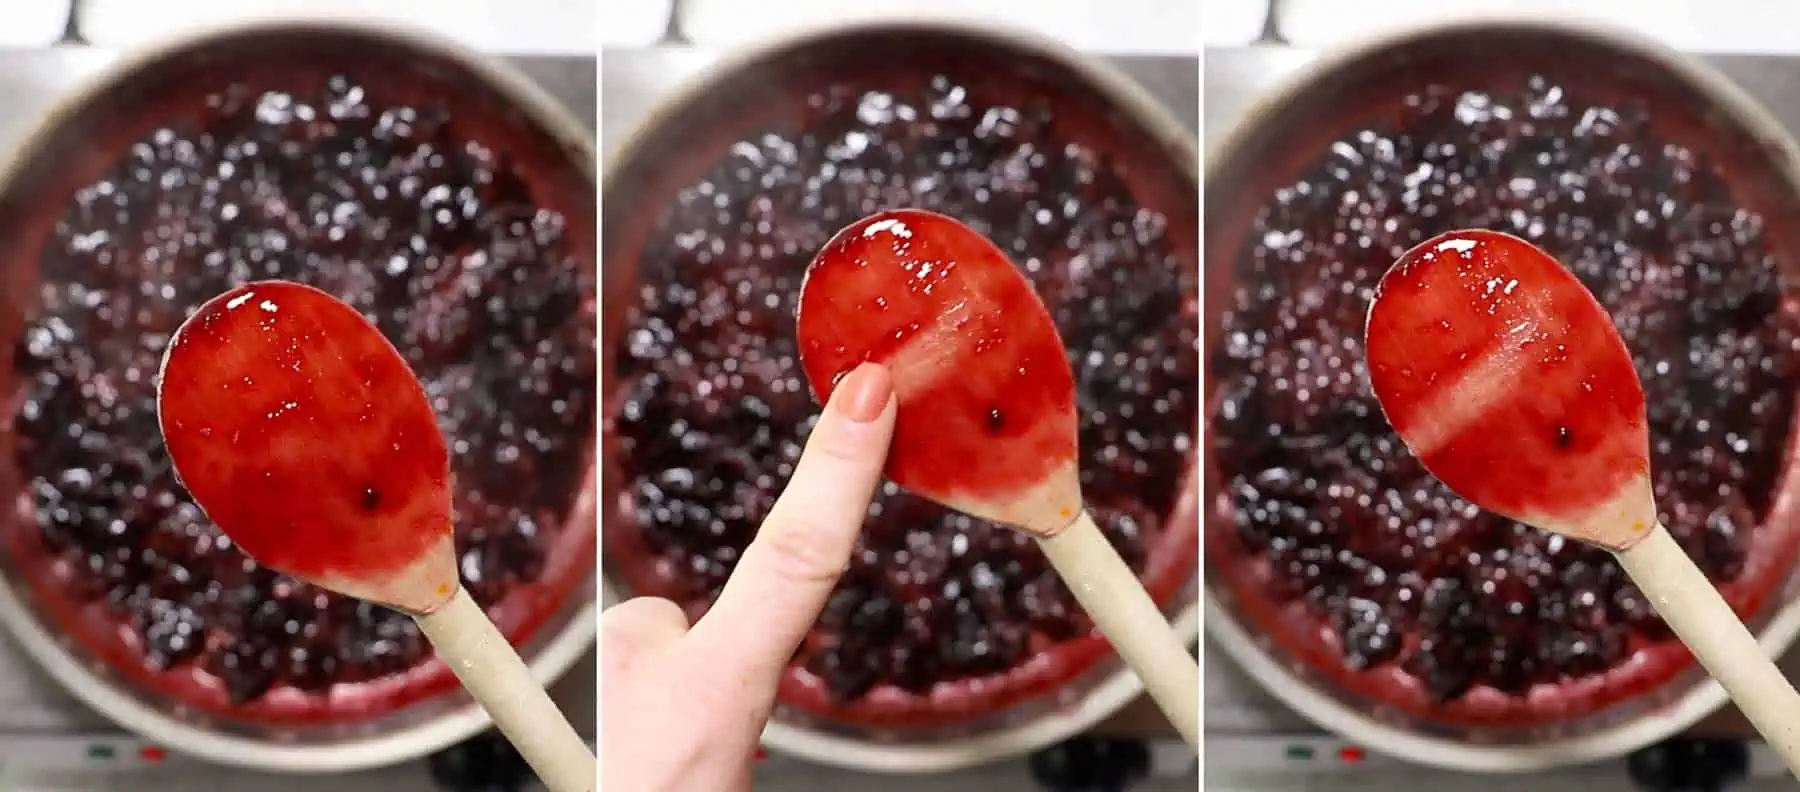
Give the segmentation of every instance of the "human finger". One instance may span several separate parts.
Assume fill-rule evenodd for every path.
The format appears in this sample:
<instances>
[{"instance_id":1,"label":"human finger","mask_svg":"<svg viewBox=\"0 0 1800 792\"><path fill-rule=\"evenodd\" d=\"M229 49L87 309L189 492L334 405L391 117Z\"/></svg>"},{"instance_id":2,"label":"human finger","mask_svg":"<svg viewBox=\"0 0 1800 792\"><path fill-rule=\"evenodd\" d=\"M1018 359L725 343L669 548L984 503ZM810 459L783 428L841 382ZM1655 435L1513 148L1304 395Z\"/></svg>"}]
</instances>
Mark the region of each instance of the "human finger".
<instances>
[{"instance_id":1,"label":"human finger","mask_svg":"<svg viewBox=\"0 0 1800 792\"><path fill-rule=\"evenodd\" d=\"M729 667L741 676L728 682L772 686L813 624L849 560L886 459L897 408L891 377L885 367L867 362L849 374L834 393L811 434L790 481L739 562L714 605L691 631L688 642L707 658L733 658Z\"/></svg>"}]
</instances>

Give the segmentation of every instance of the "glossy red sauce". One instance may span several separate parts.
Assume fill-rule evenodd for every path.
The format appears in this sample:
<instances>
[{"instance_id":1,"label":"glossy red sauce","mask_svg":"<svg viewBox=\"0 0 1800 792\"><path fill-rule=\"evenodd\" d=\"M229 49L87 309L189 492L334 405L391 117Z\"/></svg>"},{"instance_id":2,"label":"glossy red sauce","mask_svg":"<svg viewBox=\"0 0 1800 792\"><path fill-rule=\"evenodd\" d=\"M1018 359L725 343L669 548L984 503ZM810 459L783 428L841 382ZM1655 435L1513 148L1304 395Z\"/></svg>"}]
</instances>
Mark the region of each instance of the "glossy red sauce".
<instances>
[{"instance_id":1,"label":"glossy red sauce","mask_svg":"<svg viewBox=\"0 0 1800 792\"><path fill-rule=\"evenodd\" d=\"M874 360L890 367L900 408L886 475L905 488L941 501L1003 502L1044 481L1053 470L1073 463L1077 450L1074 381L1065 350L1050 315L1029 281L993 243L955 219L922 210L898 210L871 215L841 230L813 260L801 292L798 323L802 366L821 402L828 399L838 380L860 363Z\"/></svg>"},{"instance_id":2,"label":"glossy red sauce","mask_svg":"<svg viewBox=\"0 0 1800 792\"><path fill-rule=\"evenodd\" d=\"M1409 250L1382 279L1369 313L1366 338L1370 380L1388 420L1429 471L1457 493L1491 511L1528 523L1542 518L1576 522L1631 480L1647 475L1649 450L1643 392L1632 359L1606 311L1569 269L1525 240L1492 231L1469 230L1444 233Z\"/></svg>"},{"instance_id":3,"label":"glossy red sauce","mask_svg":"<svg viewBox=\"0 0 1800 792\"><path fill-rule=\"evenodd\" d=\"M245 551L267 566L304 579L374 580L415 560L451 529L447 448L421 386L397 350L352 307L313 287L274 281L242 285L204 304L184 325L171 344L159 381L159 415L166 446L183 483L212 520Z\"/></svg>"}]
</instances>

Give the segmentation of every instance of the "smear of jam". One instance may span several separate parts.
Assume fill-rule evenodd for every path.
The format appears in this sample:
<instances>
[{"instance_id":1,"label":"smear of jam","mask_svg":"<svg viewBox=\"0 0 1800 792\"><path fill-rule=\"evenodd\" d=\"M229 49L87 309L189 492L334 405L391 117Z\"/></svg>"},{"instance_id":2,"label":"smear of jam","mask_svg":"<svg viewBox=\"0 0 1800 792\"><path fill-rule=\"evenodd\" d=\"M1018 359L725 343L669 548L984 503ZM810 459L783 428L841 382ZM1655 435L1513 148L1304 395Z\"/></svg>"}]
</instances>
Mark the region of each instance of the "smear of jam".
<instances>
[{"instance_id":1,"label":"smear of jam","mask_svg":"<svg viewBox=\"0 0 1800 792\"><path fill-rule=\"evenodd\" d=\"M883 363L892 373L899 409L886 473L907 489L944 501L1010 502L1076 459L1075 389L1066 354L1049 314L1029 283L1002 251L962 223L942 215L913 209L874 214L843 229L820 252L808 270L799 303L798 330L801 363L823 402L828 399L838 375L867 360Z\"/></svg>"},{"instance_id":2,"label":"smear of jam","mask_svg":"<svg viewBox=\"0 0 1800 792\"><path fill-rule=\"evenodd\" d=\"M1467 230L1442 234L1407 251L1380 282L1368 316L1366 342L1370 382L1388 420L1433 475L1458 494L1512 519L1569 526L1582 524L1594 509L1624 494L1623 487L1648 475L1649 442L1644 421L1644 396L1633 363L1609 316L1578 279L1549 255L1517 237L1491 231ZM1579 444L1572 425L1582 429Z\"/></svg>"},{"instance_id":3,"label":"smear of jam","mask_svg":"<svg viewBox=\"0 0 1800 792\"><path fill-rule=\"evenodd\" d=\"M422 388L396 349L353 308L316 289L286 282L257 282L235 288L204 304L172 340L160 377L159 415L165 446L182 484L231 540L261 563L307 580L375 584L419 559L451 528L448 452Z\"/></svg>"}]
</instances>

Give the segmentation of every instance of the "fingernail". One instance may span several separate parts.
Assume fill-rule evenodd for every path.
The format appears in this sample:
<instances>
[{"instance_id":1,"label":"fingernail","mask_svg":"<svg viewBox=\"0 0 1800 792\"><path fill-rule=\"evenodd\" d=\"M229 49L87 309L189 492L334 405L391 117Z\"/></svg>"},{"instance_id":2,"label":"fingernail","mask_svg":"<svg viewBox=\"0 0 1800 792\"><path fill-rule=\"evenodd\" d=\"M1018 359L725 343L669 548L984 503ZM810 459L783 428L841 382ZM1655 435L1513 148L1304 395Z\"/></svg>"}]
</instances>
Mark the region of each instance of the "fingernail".
<instances>
[{"instance_id":1,"label":"fingernail","mask_svg":"<svg viewBox=\"0 0 1800 792\"><path fill-rule=\"evenodd\" d=\"M863 363L851 372L840 385L834 397L845 417L854 422L865 423L873 421L881 415L893 394L891 378L885 367L874 363Z\"/></svg>"}]
</instances>

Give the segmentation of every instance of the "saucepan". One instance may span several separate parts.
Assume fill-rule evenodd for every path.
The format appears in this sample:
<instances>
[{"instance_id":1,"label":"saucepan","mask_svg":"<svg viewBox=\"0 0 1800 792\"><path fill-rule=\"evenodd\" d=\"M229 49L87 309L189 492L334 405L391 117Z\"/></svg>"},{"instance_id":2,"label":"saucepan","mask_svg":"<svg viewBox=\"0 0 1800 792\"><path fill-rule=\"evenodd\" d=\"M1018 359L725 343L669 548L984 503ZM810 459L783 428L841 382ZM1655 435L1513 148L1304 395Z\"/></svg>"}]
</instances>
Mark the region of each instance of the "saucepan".
<instances>
[{"instance_id":1,"label":"saucepan","mask_svg":"<svg viewBox=\"0 0 1800 792\"><path fill-rule=\"evenodd\" d=\"M466 357L462 392L439 395L501 405L547 370L592 379L595 232L595 159L591 134L543 90L494 59L400 27L306 17L218 27L133 53L62 101L27 136L0 173L0 344L11 356L0 369L0 528L0 623L51 678L113 722L173 751L224 764L288 773L340 772L403 762L469 738L489 725L485 714L446 677L410 685L432 665L377 671L364 689L413 691L356 702L346 694L280 710L278 688L247 705L221 704L220 682L144 649L206 645L208 653L236 653L228 636L192 631L172 584L206 595L190 570L146 559L166 544L96 546L89 563L69 554L65 507L39 496L44 488L137 481L161 463L153 414L146 431L141 401L125 437L134 468L48 470L44 456L56 443L30 427L48 403L30 396L51 375L26 373L27 359L61 330L72 293L91 295L96 319L78 321L82 379L91 408L94 387L139 393L150 374L120 352L151 339L106 333L107 291L122 290L146 326L179 318L207 297L131 273L156 273L164 261L208 261L202 253L233 233L240 280L269 274L245 263L297 256L347 270L329 241L462 222L479 231L441 249L418 233L416 255L397 252L381 266L437 272L443 289L400 307L379 300L377 283L329 285L393 329L398 310L434 311L403 349L455 343L455 329L483 299L501 299L467 265L536 254L520 246L560 246L540 282L529 322L565 321L559 357L545 360ZM543 555L464 555L466 581L530 579L492 607L541 681L555 681L591 648L597 628L592 413L562 403L568 424L508 447L512 464L530 466L537 448L556 448L565 470L533 474L547 481L530 511L473 520L461 530L470 543L490 542L498 533L552 543ZM145 491L106 502L87 500L79 519L130 534L150 507L204 535L205 520L180 511L176 496ZM223 608L217 619L264 620L303 637L359 618L352 603L330 606L335 616L283 617L278 602L250 601ZM312 203L341 188L343 199L326 205L285 206L266 195L226 207L206 196L245 176L267 185L310 184ZM366 123L371 132L311 159L253 147L304 148L339 124ZM115 586L104 596L84 586L109 573L105 557L158 569L135 588ZM487 170L430 205L431 170L480 161ZM375 656L412 637L395 633L339 649ZM397 154L370 155L387 136L436 135ZM125 416L91 412L67 431L94 434ZM244 126L284 124L291 141L244 137ZM330 105L290 101L294 92L335 90ZM301 663L306 657L242 654L235 662ZM447 427L453 446L488 442L455 425ZM457 488L508 497L501 485L473 480ZM82 233L72 248L70 229L85 222L114 230ZM214 145L235 145L237 158L206 152ZM342 664L318 660L310 667L327 674ZM264 233L261 245L243 244L243 233ZM212 552L236 553L205 534ZM292 591L269 582L272 600ZM208 162L198 176L183 163ZM441 277L455 263L462 280ZM141 595L162 604L139 609ZM241 577L225 563L215 573Z\"/></svg>"},{"instance_id":2,"label":"saucepan","mask_svg":"<svg viewBox=\"0 0 1800 792\"><path fill-rule=\"evenodd\" d=\"M1662 377L1710 344L1703 320L1658 330L1649 290L1624 295L1629 286L1698 267L1710 273L1658 310L1697 315L1754 278L1764 329L1732 331L1772 339L1791 335L1800 256L1800 159L1790 135L1738 87L1700 61L1631 34L1587 24L1483 16L1435 23L1330 53L1257 103L1214 151L1206 172L1205 250L1208 412L1205 469L1205 625L1215 645L1270 693L1319 725L1368 748L1427 765L1470 771L1525 772L1622 755L1689 728L1727 700L1672 639L1620 628L1655 619L1640 595L1616 586L1606 565L1582 551L1492 522L1432 489L1371 407L1358 344L1370 285L1405 246L1443 223L1482 224L1537 240L1597 287L1628 338L1639 338L1652 418L1674 446L1658 451L1659 467L1673 482L1663 506L1688 534L1687 547L1728 583L1725 591L1773 657L1800 636L1800 522L1791 387L1778 377L1737 386L1696 373L1678 387ZM1735 415L1731 492L1746 494L1717 524L1689 507L1711 497L1706 463L1678 457L1680 444L1706 445L1708 418L1685 421L1669 412L1729 400L1745 387L1755 391ZM1494 630L1459 658L1427 623ZM1718 356L1723 365L1778 368L1785 343ZM1430 559L1432 547L1457 541L1486 571ZM1512 607L1524 609L1514 619L1471 616L1468 609ZM1402 490L1378 477L1403 469L1422 484ZM1535 619L1538 632L1515 639L1500 634ZM1530 675L1540 662L1556 662L1560 677ZM1578 663L1608 656L1611 668Z\"/></svg>"}]
</instances>

